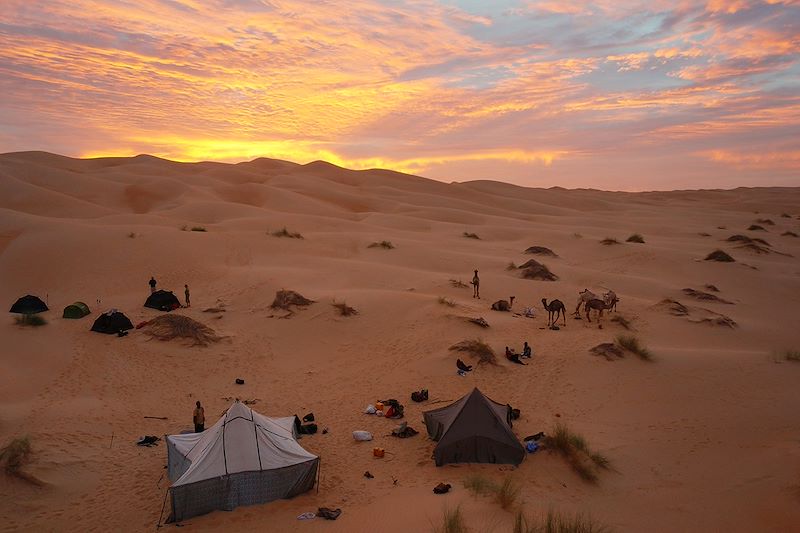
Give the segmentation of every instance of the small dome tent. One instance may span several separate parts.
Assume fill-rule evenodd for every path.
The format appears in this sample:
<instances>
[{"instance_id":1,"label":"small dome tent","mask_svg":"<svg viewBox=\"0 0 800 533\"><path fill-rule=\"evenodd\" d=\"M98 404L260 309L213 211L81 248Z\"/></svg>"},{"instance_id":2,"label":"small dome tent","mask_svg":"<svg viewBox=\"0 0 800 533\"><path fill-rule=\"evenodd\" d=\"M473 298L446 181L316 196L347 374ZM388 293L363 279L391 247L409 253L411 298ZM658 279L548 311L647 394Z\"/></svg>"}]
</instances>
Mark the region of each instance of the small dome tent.
<instances>
[{"instance_id":1,"label":"small dome tent","mask_svg":"<svg viewBox=\"0 0 800 533\"><path fill-rule=\"evenodd\" d=\"M113 309L100 315L95 321L91 329L93 331L108 334L116 334L122 331L133 329L133 324L125 315L117 310Z\"/></svg>"},{"instance_id":2,"label":"small dome tent","mask_svg":"<svg viewBox=\"0 0 800 533\"><path fill-rule=\"evenodd\" d=\"M147 299L143 307L146 307L167 312L181 307L180 302L176 296L171 291L159 290L152 293Z\"/></svg>"},{"instance_id":3,"label":"small dome tent","mask_svg":"<svg viewBox=\"0 0 800 533\"><path fill-rule=\"evenodd\" d=\"M87 305L85 303L78 301L65 307L63 313L63 318L74 319L79 319L90 314L91 312Z\"/></svg>"},{"instance_id":4,"label":"small dome tent","mask_svg":"<svg viewBox=\"0 0 800 533\"><path fill-rule=\"evenodd\" d=\"M511 429L510 406L495 402L482 394L479 389L474 388L472 392L447 406L424 412L423 416L430 438L438 442L434 450L434 458L437 466L452 463L473 463L520 464L524 458L525 450Z\"/></svg>"},{"instance_id":5,"label":"small dome tent","mask_svg":"<svg viewBox=\"0 0 800 533\"><path fill-rule=\"evenodd\" d=\"M38 297L31 295L27 295L20 298L14 303L10 309L9 313L30 314L34 314L49 310L46 304Z\"/></svg>"}]
</instances>

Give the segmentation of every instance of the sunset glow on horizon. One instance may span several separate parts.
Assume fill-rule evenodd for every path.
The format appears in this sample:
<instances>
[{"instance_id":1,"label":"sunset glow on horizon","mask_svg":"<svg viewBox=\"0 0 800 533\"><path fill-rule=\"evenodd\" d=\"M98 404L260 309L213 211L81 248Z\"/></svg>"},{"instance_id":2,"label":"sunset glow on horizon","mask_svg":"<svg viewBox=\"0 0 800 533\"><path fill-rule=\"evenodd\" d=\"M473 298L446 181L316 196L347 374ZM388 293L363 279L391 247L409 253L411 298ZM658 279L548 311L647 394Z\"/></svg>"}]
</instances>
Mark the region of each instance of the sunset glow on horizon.
<instances>
[{"instance_id":1,"label":"sunset glow on horizon","mask_svg":"<svg viewBox=\"0 0 800 533\"><path fill-rule=\"evenodd\" d=\"M181 161L209 160L231 162L267 157L306 163L319 159L352 169L386 168L446 181L489 179L536 187L561 186L627 190L719 188L800 184L800 0L614 1L477 0L401 1L377 0L55 0L44 2L5 0L0 17L0 152L43 150L75 157L123 156L144 153Z\"/></svg>"}]
</instances>

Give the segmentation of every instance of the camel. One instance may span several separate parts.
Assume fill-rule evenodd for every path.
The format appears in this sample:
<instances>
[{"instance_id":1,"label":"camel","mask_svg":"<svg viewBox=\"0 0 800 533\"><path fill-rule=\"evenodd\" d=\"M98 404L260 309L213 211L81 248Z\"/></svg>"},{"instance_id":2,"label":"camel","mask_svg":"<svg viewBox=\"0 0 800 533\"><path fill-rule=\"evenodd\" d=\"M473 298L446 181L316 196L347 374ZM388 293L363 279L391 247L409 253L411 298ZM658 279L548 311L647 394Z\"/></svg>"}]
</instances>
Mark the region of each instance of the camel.
<instances>
[{"instance_id":1,"label":"camel","mask_svg":"<svg viewBox=\"0 0 800 533\"><path fill-rule=\"evenodd\" d=\"M579 295L574 313L575 316L579 316L579 312L581 305L584 305L589 301L593 299L599 299L599 296L587 289L582 290L584 291L579 292Z\"/></svg>"},{"instance_id":2,"label":"camel","mask_svg":"<svg viewBox=\"0 0 800 533\"><path fill-rule=\"evenodd\" d=\"M616 300L605 301L600 299L593 299L586 302L584 310L585 309L587 321L591 323L590 314L591 310L599 310L598 321L599 324L603 315L603 311L607 309L611 309L616 302Z\"/></svg>"},{"instance_id":3,"label":"camel","mask_svg":"<svg viewBox=\"0 0 800 533\"><path fill-rule=\"evenodd\" d=\"M610 306L607 308L611 311L616 311L616 305L619 299L614 291L609 289L606 293L603 294L603 301Z\"/></svg>"},{"instance_id":4,"label":"camel","mask_svg":"<svg viewBox=\"0 0 800 533\"><path fill-rule=\"evenodd\" d=\"M560 312L564 321L564 326L566 326L566 320L565 307L563 303L559 300L552 300L548 305L546 298L542 298L542 303L544 307L548 312L548 326L555 325Z\"/></svg>"},{"instance_id":5,"label":"camel","mask_svg":"<svg viewBox=\"0 0 800 533\"><path fill-rule=\"evenodd\" d=\"M492 304L491 309L498 311L510 311L512 307L515 296L510 296L509 301L505 300L499 300Z\"/></svg>"}]
</instances>

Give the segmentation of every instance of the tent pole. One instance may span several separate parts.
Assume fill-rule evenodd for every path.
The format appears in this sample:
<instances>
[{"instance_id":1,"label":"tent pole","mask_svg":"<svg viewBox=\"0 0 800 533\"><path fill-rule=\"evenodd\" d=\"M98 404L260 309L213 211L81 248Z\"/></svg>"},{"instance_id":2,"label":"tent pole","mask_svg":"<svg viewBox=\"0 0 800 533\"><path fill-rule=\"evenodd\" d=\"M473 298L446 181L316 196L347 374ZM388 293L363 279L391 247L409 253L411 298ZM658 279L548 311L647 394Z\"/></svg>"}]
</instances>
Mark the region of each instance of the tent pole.
<instances>
[{"instance_id":1,"label":"tent pole","mask_svg":"<svg viewBox=\"0 0 800 533\"><path fill-rule=\"evenodd\" d=\"M169 488L168 487L165 491L165 495L162 507L157 526L157 529L161 527L161 521L165 507L167 498L169 492Z\"/></svg>"},{"instance_id":2,"label":"tent pole","mask_svg":"<svg viewBox=\"0 0 800 533\"><path fill-rule=\"evenodd\" d=\"M316 491L317 495L319 493L319 489L321 473L321 456L320 458L318 468L317 482Z\"/></svg>"}]
</instances>

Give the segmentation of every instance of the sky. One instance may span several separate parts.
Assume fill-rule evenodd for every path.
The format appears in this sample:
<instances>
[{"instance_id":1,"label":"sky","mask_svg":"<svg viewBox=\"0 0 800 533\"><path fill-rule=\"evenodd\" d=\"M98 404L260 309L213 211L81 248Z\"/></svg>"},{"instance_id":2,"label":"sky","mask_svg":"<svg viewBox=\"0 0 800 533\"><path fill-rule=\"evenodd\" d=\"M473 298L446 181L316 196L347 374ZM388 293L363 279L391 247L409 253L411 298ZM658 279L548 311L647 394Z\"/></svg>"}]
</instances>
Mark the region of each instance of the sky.
<instances>
[{"instance_id":1,"label":"sky","mask_svg":"<svg viewBox=\"0 0 800 533\"><path fill-rule=\"evenodd\" d=\"M3 0L0 12L0 152L43 150L75 157L125 156L146 153L181 161L209 160L235 162L267 157L306 163L319 159L354 169L387 168L445 181L498 180L526 186L634 190L729 188L741 186L800 186L800 0L599 0L595 2L530 0Z\"/></svg>"}]
</instances>

